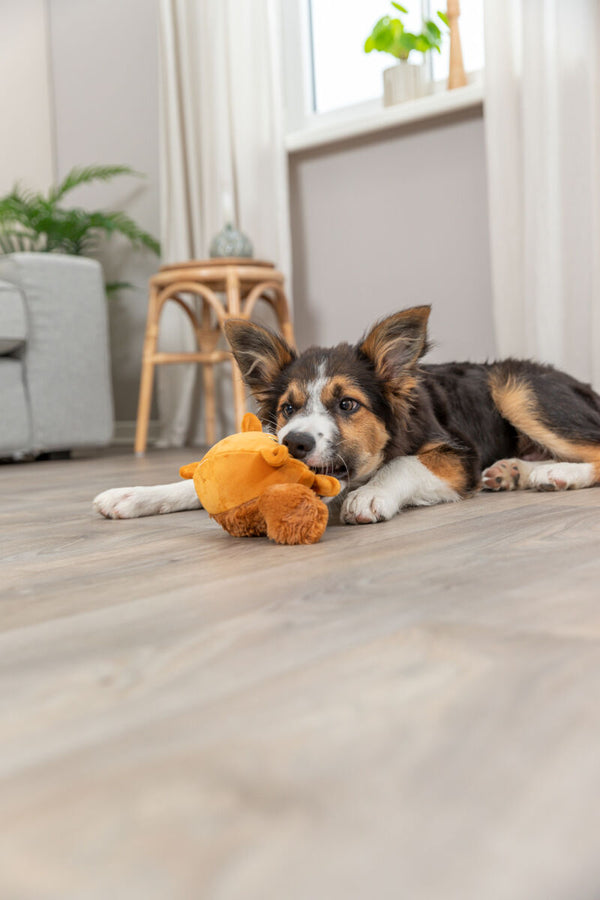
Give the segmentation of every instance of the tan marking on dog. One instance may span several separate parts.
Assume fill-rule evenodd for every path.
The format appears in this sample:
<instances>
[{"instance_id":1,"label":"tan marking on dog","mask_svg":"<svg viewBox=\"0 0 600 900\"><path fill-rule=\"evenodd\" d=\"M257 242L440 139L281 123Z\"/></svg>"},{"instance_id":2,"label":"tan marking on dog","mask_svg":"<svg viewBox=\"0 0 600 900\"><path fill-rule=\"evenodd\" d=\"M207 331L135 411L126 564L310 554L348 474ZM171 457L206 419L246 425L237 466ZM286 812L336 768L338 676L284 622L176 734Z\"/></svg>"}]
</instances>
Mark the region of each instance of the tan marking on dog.
<instances>
[{"instance_id":1,"label":"tan marking on dog","mask_svg":"<svg viewBox=\"0 0 600 900\"><path fill-rule=\"evenodd\" d=\"M291 380L286 391L279 400L279 411L285 404L290 403L296 409L300 409L305 406L308 398L302 383L296 380ZM288 420L283 416L281 412L278 412L277 427L282 428Z\"/></svg>"},{"instance_id":2,"label":"tan marking on dog","mask_svg":"<svg viewBox=\"0 0 600 900\"><path fill-rule=\"evenodd\" d=\"M413 392L417 385L417 380L415 377L406 375L399 382L388 385L384 387L389 401L396 407L400 407L407 412L410 412L411 399Z\"/></svg>"},{"instance_id":3,"label":"tan marking on dog","mask_svg":"<svg viewBox=\"0 0 600 900\"><path fill-rule=\"evenodd\" d=\"M351 398L357 400L364 407L368 407L368 399L361 389L351 378L342 376L335 376L326 383L321 393L321 403L326 407L344 398Z\"/></svg>"},{"instance_id":4,"label":"tan marking on dog","mask_svg":"<svg viewBox=\"0 0 600 900\"><path fill-rule=\"evenodd\" d=\"M532 388L525 382L513 376L504 379L498 372L490 375L490 388L493 400L500 413L517 429L542 448L548 450L554 459L567 462L585 462L594 464L596 482L600 481L600 445L570 440L554 433L551 428L544 423Z\"/></svg>"},{"instance_id":5,"label":"tan marking on dog","mask_svg":"<svg viewBox=\"0 0 600 900\"><path fill-rule=\"evenodd\" d=\"M352 457L356 476L361 479L373 472L382 464L384 457L384 449L390 438L383 422L366 407L362 407L346 419L342 419L338 421L341 437L342 455Z\"/></svg>"},{"instance_id":6,"label":"tan marking on dog","mask_svg":"<svg viewBox=\"0 0 600 900\"><path fill-rule=\"evenodd\" d=\"M421 463L427 467L432 473L450 485L454 491L462 495L466 494L467 474L460 458L452 449L443 444L427 444L418 452L417 456Z\"/></svg>"}]
</instances>

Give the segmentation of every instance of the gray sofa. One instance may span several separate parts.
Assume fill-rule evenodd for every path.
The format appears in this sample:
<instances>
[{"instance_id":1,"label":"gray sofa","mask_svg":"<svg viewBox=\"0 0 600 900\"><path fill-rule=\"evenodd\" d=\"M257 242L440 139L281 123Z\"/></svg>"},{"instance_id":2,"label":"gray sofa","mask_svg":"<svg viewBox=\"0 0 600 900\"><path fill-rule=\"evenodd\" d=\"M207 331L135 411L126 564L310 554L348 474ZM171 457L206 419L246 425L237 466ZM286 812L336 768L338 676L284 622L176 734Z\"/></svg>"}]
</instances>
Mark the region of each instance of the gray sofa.
<instances>
[{"instance_id":1,"label":"gray sofa","mask_svg":"<svg viewBox=\"0 0 600 900\"><path fill-rule=\"evenodd\" d=\"M106 301L101 268L96 261L77 257L43 253L17 253L0 257L0 457L13 457L104 445L110 442L113 430L113 411Z\"/></svg>"}]
</instances>

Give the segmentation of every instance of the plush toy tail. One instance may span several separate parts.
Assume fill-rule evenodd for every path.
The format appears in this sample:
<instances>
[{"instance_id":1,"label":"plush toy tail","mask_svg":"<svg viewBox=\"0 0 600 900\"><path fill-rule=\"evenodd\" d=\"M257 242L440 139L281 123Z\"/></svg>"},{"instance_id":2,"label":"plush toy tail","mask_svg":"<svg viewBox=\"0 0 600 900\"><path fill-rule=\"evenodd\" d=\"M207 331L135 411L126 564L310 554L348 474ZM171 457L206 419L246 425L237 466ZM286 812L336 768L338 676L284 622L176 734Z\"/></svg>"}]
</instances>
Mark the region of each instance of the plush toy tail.
<instances>
[{"instance_id":1,"label":"plush toy tail","mask_svg":"<svg viewBox=\"0 0 600 900\"><path fill-rule=\"evenodd\" d=\"M179 471L180 478L188 479L192 479L196 470L200 463L201 462L197 461L181 467Z\"/></svg>"}]
</instances>

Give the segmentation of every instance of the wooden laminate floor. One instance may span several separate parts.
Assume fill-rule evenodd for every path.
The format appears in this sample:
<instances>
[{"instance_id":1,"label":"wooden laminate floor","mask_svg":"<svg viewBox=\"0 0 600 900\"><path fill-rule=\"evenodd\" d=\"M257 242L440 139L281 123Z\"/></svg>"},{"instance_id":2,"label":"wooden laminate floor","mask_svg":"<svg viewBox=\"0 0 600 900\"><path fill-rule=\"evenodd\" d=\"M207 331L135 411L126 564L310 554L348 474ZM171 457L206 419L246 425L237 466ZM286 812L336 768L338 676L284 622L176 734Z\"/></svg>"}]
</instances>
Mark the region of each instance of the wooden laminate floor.
<instances>
[{"instance_id":1,"label":"wooden laminate floor","mask_svg":"<svg viewBox=\"0 0 600 900\"><path fill-rule=\"evenodd\" d=\"M554 494L483 495L463 504L407 511L389 524L330 528L320 545L282 548L260 539L233 540L199 511L128 521L106 521L92 514L90 499L104 487L175 480L179 464L194 457L187 451L153 452L141 461L128 454L0 467L0 899L5 900L466 900L598 900L600 885L600 489Z\"/></svg>"}]
</instances>

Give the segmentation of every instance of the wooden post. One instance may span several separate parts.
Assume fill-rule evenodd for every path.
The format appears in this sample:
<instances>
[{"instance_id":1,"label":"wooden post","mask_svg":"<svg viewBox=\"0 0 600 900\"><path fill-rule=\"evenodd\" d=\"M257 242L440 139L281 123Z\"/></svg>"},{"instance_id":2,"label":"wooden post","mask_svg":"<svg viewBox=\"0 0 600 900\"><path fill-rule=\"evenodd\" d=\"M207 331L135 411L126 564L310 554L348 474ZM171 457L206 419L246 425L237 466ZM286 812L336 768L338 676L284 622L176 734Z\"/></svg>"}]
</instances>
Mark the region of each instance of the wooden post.
<instances>
[{"instance_id":1,"label":"wooden post","mask_svg":"<svg viewBox=\"0 0 600 900\"><path fill-rule=\"evenodd\" d=\"M464 67L460 37L458 20L460 16L460 7L459 0L447 0L447 15L449 24L450 36L450 55L449 70L448 89L453 89L467 85L467 80Z\"/></svg>"}]
</instances>

